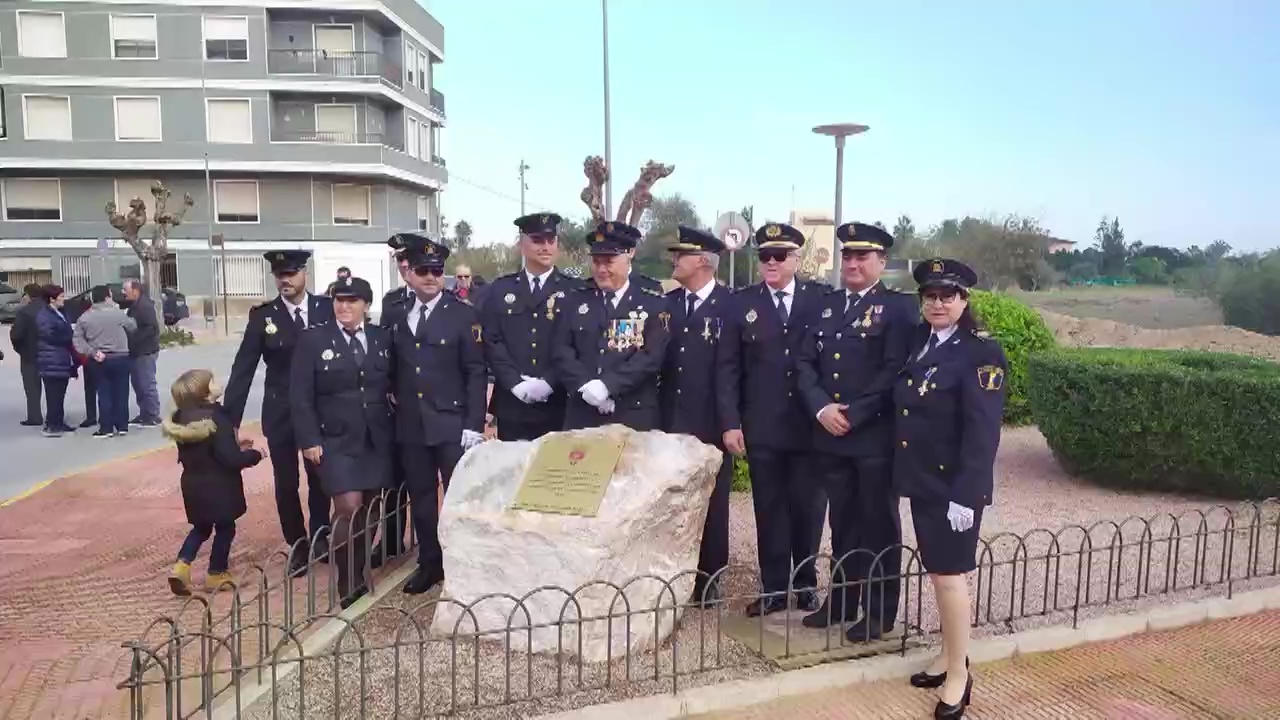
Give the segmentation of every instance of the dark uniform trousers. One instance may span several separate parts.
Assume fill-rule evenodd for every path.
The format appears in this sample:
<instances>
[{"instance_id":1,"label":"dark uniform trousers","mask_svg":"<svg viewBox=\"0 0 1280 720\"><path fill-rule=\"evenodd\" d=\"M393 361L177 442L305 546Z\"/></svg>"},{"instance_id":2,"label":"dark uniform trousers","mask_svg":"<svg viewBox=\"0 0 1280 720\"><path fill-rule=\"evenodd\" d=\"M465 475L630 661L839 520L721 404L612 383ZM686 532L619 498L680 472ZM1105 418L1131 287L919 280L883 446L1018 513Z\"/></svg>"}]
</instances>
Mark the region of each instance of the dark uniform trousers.
<instances>
[{"instance_id":1,"label":"dark uniform trousers","mask_svg":"<svg viewBox=\"0 0 1280 720\"><path fill-rule=\"evenodd\" d=\"M463 453L461 442L463 430L483 432L487 376L482 347L482 330L476 309L448 293L441 293L436 305L424 321L419 316L411 329L407 314L397 318L392 330L396 361L396 438L406 481L415 533L418 539L418 562L421 570L436 574L443 573L442 552L437 533L439 516L438 489L442 483L446 493L453 472Z\"/></svg>"},{"instance_id":2,"label":"dark uniform trousers","mask_svg":"<svg viewBox=\"0 0 1280 720\"><path fill-rule=\"evenodd\" d=\"M486 360L493 375L494 384L490 407L497 423L498 438L505 441L533 440L563 428L567 393L557 377L552 359L552 343L556 319L565 311L567 295L581 288L580 282L553 269L535 294L525 271L499 277L487 288L485 304L481 308ZM511 393L525 376L541 378L552 386L553 392L545 401L527 404Z\"/></svg>"},{"instance_id":3,"label":"dark uniform trousers","mask_svg":"<svg viewBox=\"0 0 1280 720\"><path fill-rule=\"evenodd\" d=\"M390 332L368 325L363 330L364 344L350 337L334 322L302 332L292 359L290 406L295 435L299 448L322 447L323 455L317 472L328 495L382 490L390 480L390 458L393 453L393 416L387 397L391 389ZM337 564L339 587L343 597L362 584L370 530L366 530L367 509L362 505L351 517L334 515L331 530L331 546Z\"/></svg>"},{"instance_id":4,"label":"dark uniform trousers","mask_svg":"<svg viewBox=\"0 0 1280 720\"><path fill-rule=\"evenodd\" d=\"M833 556L832 618L854 621L860 608L869 620L886 629L895 623L899 599L902 555L899 498L894 489L891 440L893 382L908 359L919 308L913 297L888 290L878 284L850 303L844 289L827 294L821 315L806 338L797 367L800 389L812 418L829 403L848 404L845 414L852 428L845 436L833 436L817 423L814 432L816 475L823 480L829 497Z\"/></svg>"},{"instance_id":5,"label":"dark uniform trousers","mask_svg":"<svg viewBox=\"0 0 1280 720\"><path fill-rule=\"evenodd\" d=\"M272 466L276 506L284 538L292 547L302 540L313 540L322 529L328 527L330 503L322 488L316 469L310 462L302 461L292 425L289 403L289 391L292 355L301 332L281 298L251 308L243 338L234 360L225 395L225 407L239 426L260 359L266 366L262 412L262 425ZM313 326L333 321L332 301L328 298L308 294L307 324ZM299 493L299 462L304 464L308 489L308 514L304 517ZM308 517L311 534L307 533Z\"/></svg>"},{"instance_id":6,"label":"dark uniform trousers","mask_svg":"<svg viewBox=\"0 0 1280 720\"><path fill-rule=\"evenodd\" d=\"M385 518L381 536L381 553L388 558L400 555L404 549L404 533L409 524L410 512L408 490L406 484L407 475L401 453L398 448L392 453L392 487L383 498L374 499L378 505L373 514ZM390 331L405 318L414 300L414 295L408 287L400 287L384 293L378 325Z\"/></svg>"},{"instance_id":7,"label":"dark uniform trousers","mask_svg":"<svg viewBox=\"0 0 1280 720\"><path fill-rule=\"evenodd\" d=\"M688 314L687 294L684 289L674 290L666 295L673 315L672 334L662 372L660 391L663 430L671 433L688 434L721 450L723 456L710 499L703 530L694 596L698 599L711 579L729 564L729 503L734 464L732 455L725 453L714 399L717 353L722 327L720 313L726 309L731 293L717 283L705 300L699 302L692 315Z\"/></svg>"},{"instance_id":8,"label":"dark uniform trousers","mask_svg":"<svg viewBox=\"0 0 1280 720\"><path fill-rule=\"evenodd\" d=\"M671 331L672 315L665 297L629 284L624 296L609 308L599 291L586 289L567 294L565 307L556 325L553 355L556 371L568 393L563 429L575 429L620 424L638 431L656 430L661 424L658 383ZM615 405L613 413L603 414L582 399L577 390L593 379L601 380Z\"/></svg>"},{"instance_id":9,"label":"dark uniform trousers","mask_svg":"<svg viewBox=\"0 0 1280 720\"><path fill-rule=\"evenodd\" d=\"M757 531L757 542L762 586L765 593L781 593L789 588L814 590L817 586L816 557L820 544L826 499L821 483L815 478L811 461L812 416L806 412L796 387L795 356L808 328L815 318L826 285L797 280L788 318L784 323L768 285L761 283L736 292L730 299L730 310L722 318L722 335L719 346L716 401L722 429L742 429L745 437Z\"/></svg>"}]
</instances>

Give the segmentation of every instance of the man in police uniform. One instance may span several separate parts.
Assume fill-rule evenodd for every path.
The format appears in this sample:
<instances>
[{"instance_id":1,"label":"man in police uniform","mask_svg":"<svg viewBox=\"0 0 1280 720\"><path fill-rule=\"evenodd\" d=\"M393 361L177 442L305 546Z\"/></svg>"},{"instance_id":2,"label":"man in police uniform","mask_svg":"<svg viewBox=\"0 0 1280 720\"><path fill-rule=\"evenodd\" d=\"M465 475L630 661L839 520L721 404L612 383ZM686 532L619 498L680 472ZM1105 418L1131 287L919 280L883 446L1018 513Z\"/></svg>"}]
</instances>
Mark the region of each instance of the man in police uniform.
<instances>
[{"instance_id":1,"label":"man in police uniform","mask_svg":"<svg viewBox=\"0 0 1280 720\"><path fill-rule=\"evenodd\" d=\"M677 242L668 248L673 257L673 277L682 285L666 295L672 312L672 339L668 346L661 378L660 392L663 430L671 433L688 434L723 450L721 427L717 416L714 395L717 371L716 353L721 333L721 314L728 309L731 292L715 280L720 255L726 246L712 234L680 225ZM710 604L720 597L717 573L727 566L729 549L729 500L733 471L733 457L726 454L719 470L704 524L694 601Z\"/></svg>"},{"instance_id":2,"label":"man in police uniform","mask_svg":"<svg viewBox=\"0 0 1280 720\"><path fill-rule=\"evenodd\" d=\"M847 630L851 642L876 640L893 628L899 600L901 565L899 499L892 486L892 386L898 372L906 365L919 318L918 302L911 296L889 290L879 282L894 237L876 226L850 222L836 229L841 246L843 287L826 294L820 316L806 338L798 363L799 387L810 417L819 420L813 436L817 474L824 481L830 503L833 554L843 573L832 581L849 585L834 589L826 607L803 619L807 627L825 627L830 623L854 622L860 608L864 617Z\"/></svg>"},{"instance_id":3,"label":"man in police uniform","mask_svg":"<svg viewBox=\"0 0 1280 720\"><path fill-rule=\"evenodd\" d=\"M627 252L630 262L634 262L636 249L642 238L642 234L639 229L626 223L616 222L606 222L597 225L595 233L603 233L616 234L626 236L631 244ZM632 270L629 275L629 282L643 290L662 294L662 285L659 281ZM588 288L595 289L596 287L594 278L589 278L585 284Z\"/></svg>"},{"instance_id":4,"label":"man in police uniform","mask_svg":"<svg viewBox=\"0 0 1280 720\"><path fill-rule=\"evenodd\" d=\"M555 213L536 213L518 218L515 222L521 233L519 247L524 260L524 268L518 272L499 277L492 284L488 301L481 309L486 359L495 379L490 409L496 419L498 438L502 440L532 440L563 427L566 395L555 374L551 354L555 318L566 308L566 295L581 288L581 282L561 273L554 264L558 254L557 230L562 218Z\"/></svg>"},{"instance_id":5,"label":"man in police uniform","mask_svg":"<svg viewBox=\"0 0 1280 720\"><path fill-rule=\"evenodd\" d=\"M395 252L394 256L403 286L387 291L382 298L379 325L385 328L391 328L398 319L395 313L399 311L407 312L408 308L412 303L414 296L414 292L408 281L409 268L404 251L409 238L415 238L414 242L419 243L426 238L409 234L397 234L388 239L387 243Z\"/></svg>"},{"instance_id":6,"label":"man in police uniform","mask_svg":"<svg viewBox=\"0 0 1280 720\"><path fill-rule=\"evenodd\" d=\"M444 265L450 251L445 246L424 238L411 241L405 251L411 270L408 280L416 295L411 308L392 328L395 362L396 438L406 473L414 526L419 542L418 568L403 588L407 594L422 594L444 579L441 550L437 534L438 516L437 497L438 479L443 481L446 491L455 466L466 449L482 441L485 416L486 380L482 329L476 310L444 290Z\"/></svg>"},{"instance_id":7,"label":"man in police uniform","mask_svg":"<svg viewBox=\"0 0 1280 720\"><path fill-rule=\"evenodd\" d=\"M302 250L280 250L265 253L279 292L278 298L252 308L226 387L224 405L237 427L241 421L259 361L266 364L261 422L267 441L273 471L276 505L284 537L291 547L290 572L296 575L304 574L310 557L328 561L327 539L321 535L314 549L309 545L322 528L328 528L329 502L323 491L314 464L304 462L308 488L309 535L299 499L299 453L290 416L289 393L292 355L300 334L305 328L334 321L332 299L307 293L307 263L312 253Z\"/></svg>"},{"instance_id":8,"label":"man in police uniform","mask_svg":"<svg viewBox=\"0 0 1280 720\"><path fill-rule=\"evenodd\" d=\"M820 483L811 477L812 415L806 411L796 387L795 358L807 330L816 319L828 286L796 277L799 251L806 239L796 227L771 222L758 230L755 238L762 282L736 292L724 317L719 353L720 362L716 398L725 447L733 454L747 457L751 478L763 596L747 606L747 615L754 616L787 610L787 587L796 589L797 606L803 610L816 610L816 562L826 501Z\"/></svg>"},{"instance_id":9,"label":"man in police uniform","mask_svg":"<svg viewBox=\"0 0 1280 720\"><path fill-rule=\"evenodd\" d=\"M564 422L565 430L619 423L639 431L655 429L660 425L658 383L673 320L666 298L659 292L643 289L631 282L631 251L635 246L635 236L618 224L606 223L588 236L594 286L567 294L555 328L555 340L552 352L556 375L569 394Z\"/></svg>"}]
</instances>

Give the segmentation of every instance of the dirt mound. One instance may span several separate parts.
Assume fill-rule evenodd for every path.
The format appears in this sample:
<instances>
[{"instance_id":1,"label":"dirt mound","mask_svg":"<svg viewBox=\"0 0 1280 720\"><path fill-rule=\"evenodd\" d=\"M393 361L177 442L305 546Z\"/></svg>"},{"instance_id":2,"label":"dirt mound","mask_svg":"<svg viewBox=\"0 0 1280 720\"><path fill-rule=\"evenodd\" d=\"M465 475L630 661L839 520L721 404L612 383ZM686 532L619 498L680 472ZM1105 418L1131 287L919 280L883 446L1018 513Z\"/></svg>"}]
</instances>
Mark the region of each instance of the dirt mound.
<instances>
[{"instance_id":1,"label":"dirt mound","mask_svg":"<svg viewBox=\"0 0 1280 720\"><path fill-rule=\"evenodd\" d=\"M1112 347L1158 349L1193 349L1233 353L1258 357L1280 362L1280 337L1267 336L1230 326L1213 325L1168 329L1148 329L1104 319L1072 317L1040 309L1041 314L1060 344L1070 347Z\"/></svg>"}]
</instances>

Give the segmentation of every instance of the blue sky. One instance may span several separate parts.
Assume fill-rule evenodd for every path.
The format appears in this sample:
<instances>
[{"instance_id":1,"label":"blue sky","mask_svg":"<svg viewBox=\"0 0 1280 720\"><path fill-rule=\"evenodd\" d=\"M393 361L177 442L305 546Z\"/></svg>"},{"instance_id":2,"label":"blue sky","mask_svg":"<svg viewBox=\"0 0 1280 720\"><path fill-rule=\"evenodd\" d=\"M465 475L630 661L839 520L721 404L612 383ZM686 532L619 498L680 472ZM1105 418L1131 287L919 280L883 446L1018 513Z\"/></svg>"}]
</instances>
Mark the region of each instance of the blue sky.
<instances>
[{"instance_id":1,"label":"blue sky","mask_svg":"<svg viewBox=\"0 0 1280 720\"><path fill-rule=\"evenodd\" d=\"M694 202L705 223L719 212L754 204L758 219L785 219L790 208L832 208L835 153L831 139L812 135L811 126L834 121L870 124L870 132L850 140L846 154L844 218L891 223L908 213L921 228L951 216L1015 213L1035 216L1057 236L1088 243L1101 215L1119 215L1129 240L1186 247L1220 238L1243 250L1280 246L1280 78L1280 3L1267 0L1056 0L947 2L943 0L609 0L614 203L648 159L676 164L676 173L657 185L657 195L679 192ZM600 0L423 0L446 29L446 62L437 68L435 84L447 97L448 122L441 145L452 177L441 203L448 221L469 220L480 242L509 239L519 206L518 164L528 162L528 207L581 217L582 159L603 152Z\"/></svg>"}]
</instances>

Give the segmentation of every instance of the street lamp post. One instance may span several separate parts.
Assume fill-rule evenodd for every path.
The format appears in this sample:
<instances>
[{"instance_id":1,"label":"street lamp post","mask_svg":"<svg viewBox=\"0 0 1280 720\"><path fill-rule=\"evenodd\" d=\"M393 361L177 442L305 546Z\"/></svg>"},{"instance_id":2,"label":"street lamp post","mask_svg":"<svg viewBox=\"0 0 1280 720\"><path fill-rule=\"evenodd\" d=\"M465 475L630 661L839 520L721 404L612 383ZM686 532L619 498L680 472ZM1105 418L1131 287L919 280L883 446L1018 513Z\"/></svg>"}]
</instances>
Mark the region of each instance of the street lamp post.
<instances>
[{"instance_id":1,"label":"street lamp post","mask_svg":"<svg viewBox=\"0 0 1280 720\"><path fill-rule=\"evenodd\" d=\"M611 161L610 95L608 35L607 0L601 0L602 14L603 60L604 136L604 158L606 170L606 179L604 191L604 214L607 219L612 214L611 191L612 184L610 180L613 167Z\"/></svg>"},{"instance_id":2,"label":"street lamp post","mask_svg":"<svg viewBox=\"0 0 1280 720\"><path fill-rule=\"evenodd\" d=\"M833 228L838 228L842 223L843 167L845 142L847 137L865 132L870 128L866 125L851 123L842 123L817 126L813 128L813 133L834 137L836 149L836 169L834 223ZM833 286L840 286L840 265L836 260L839 255L839 243L833 232L832 262L831 279Z\"/></svg>"}]
</instances>

